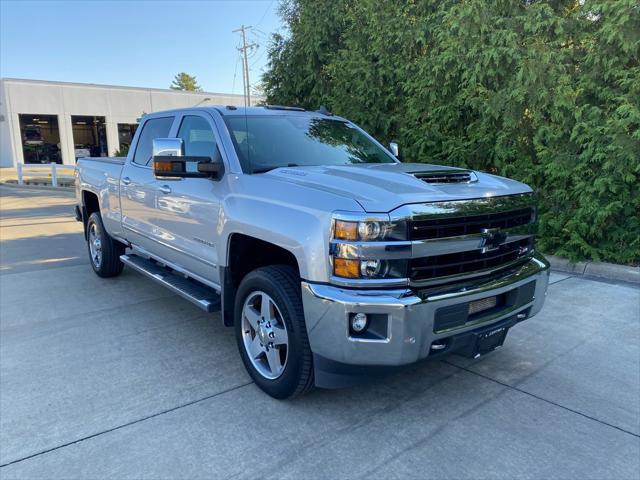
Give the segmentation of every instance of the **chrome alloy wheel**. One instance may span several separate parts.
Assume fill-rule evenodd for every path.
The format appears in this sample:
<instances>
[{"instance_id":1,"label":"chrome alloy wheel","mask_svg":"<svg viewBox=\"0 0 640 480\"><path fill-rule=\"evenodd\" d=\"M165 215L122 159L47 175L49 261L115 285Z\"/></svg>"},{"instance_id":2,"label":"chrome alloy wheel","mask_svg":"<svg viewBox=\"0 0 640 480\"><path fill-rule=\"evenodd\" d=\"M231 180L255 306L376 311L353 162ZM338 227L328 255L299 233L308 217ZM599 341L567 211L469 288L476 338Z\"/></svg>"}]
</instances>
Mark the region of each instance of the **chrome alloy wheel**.
<instances>
[{"instance_id":1,"label":"chrome alloy wheel","mask_svg":"<svg viewBox=\"0 0 640 480\"><path fill-rule=\"evenodd\" d=\"M100 269L102 261L102 245L99 232L97 227L95 223L92 223L89 230L89 247L91 256L91 260L96 268Z\"/></svg>"},{"instance_id":2,"label":"chrome alloy wheel","mask_svg":"<svg viewBox=\"0 0 640 480\"><path fill-rule=\"evenodd\" d=\"M255 369L264 377L271 380L278 378L284 371L288 357L288 333L281 312L271 297L262 291L254 291L247 298L243 307L241 325L244 349L247 355Z\"/></svg>"}]
</instances>

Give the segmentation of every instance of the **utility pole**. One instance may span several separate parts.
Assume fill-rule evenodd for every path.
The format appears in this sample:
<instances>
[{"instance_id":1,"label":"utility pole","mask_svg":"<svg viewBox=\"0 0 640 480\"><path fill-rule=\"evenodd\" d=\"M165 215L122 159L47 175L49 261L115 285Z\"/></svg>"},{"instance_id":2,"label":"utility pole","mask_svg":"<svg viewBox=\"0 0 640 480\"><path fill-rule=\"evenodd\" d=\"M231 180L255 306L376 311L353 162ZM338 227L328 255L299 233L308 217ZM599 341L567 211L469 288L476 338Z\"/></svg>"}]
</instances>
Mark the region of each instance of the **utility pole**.
<instances>
[{"instance_id":1,"label":"utility pole","mask_svg":"<svg viewBox=\"0 0 640 480\"><path fill-rule=\"evenodd\" d=\"M251 106L250 89L249 73L248 62L248 50L258 46L256 43L247 44L246 37L246 32L251 30L252 26L246 26L242 25L241 27L231 32L234 33L241 32L242 38L242 47L238 47L238 49L241 53L243 57L243 74L244 92L245 106Z\"/></svg>"}]
</instances>

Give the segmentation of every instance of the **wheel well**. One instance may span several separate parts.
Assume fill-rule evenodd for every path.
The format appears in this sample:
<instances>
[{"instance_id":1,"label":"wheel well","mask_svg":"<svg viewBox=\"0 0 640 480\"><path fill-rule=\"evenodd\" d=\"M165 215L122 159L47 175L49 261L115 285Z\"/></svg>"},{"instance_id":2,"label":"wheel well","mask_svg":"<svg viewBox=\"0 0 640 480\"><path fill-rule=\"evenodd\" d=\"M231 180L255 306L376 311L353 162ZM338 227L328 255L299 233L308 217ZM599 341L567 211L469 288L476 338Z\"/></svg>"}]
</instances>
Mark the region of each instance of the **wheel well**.
<instances>
[{"instance_id":1,"label":"wheel well","mask_svg":"<svg viewBox=\"0 0 640 480\"><path fill-rule=\"evenodd\" d=\"M233 325L233 311L235 300L235 293L242 279L250 272L258 268L271 265L289 265L299 272L299 267L295 256L289 251L277 245L252 237L242 234L233 234L229 239L228 259L223 288L223 313L224 325Z\"/></svg>"},{"instance_id":2,"label":"wheel well","mask_svg":"<svg viewBox=\"0 0 640 480\"><path fill-rule=\"evenodd\" d=\"M85 238L86 236L86 228L89 216L95 212L100 212L100 209L98 197L94 193L87 191L83 191L82 194L83 205L82 208L82 215L83 223L85 231Z\"/></svg>"},{"instance_id":3,"label":"wheel well","mask_svg":"<svg viewBox=\"0 0 640 480\"><path fill-rule=\"evenodd\" d=\"M83 191L82 195L83 197L83 203L85 210L87 214L87 219L93 212L99 212L100 210L98 197L94 193L87 191Z\"/></svg>"},{"instance_id":4,"label":"wheel well","mask_svg":"<svg viewBox=\"0 0 640 480\"><path fill-rule=\"evenodd\" d=\"M279 246L256 238L241 234L235 234L230 237L228 263L233 285L237 287L246 274L260 267L279 264L289 265L293 267L299 272L298 264L294 255L289 251Z\"/></svg>"}]
</instances>

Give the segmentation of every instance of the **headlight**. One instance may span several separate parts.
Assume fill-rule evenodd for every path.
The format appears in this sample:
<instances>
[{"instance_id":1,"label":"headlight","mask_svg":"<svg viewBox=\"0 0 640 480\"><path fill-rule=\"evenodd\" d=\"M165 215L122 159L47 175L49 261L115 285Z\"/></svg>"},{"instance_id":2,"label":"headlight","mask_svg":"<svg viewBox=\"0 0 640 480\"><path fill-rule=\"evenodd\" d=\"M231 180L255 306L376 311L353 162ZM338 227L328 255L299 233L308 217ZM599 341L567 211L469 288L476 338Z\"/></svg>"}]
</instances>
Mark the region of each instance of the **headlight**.
<instances>
[{"instance_id":1,"label":"headlight","mask_svg":"<svg viewBox=\"0 0 640 480\"><path fill-rule=\"evenodd\" d=\"M364 280L374 280L400 278L406 278L407 272L408 260L400 259L401 260L358 259L333 257L333 273L336 277L349 278L358 278Z\"/></svg>"},{"instance_id":2,"label":"headlight","mask_svg":"<svg viewBox=\"0 0 640 480\"><path fill-rule=\"evenodd\" d=\"M365 278L374 278L379 277L381 273L385 273L383 272L385 265L382 260L377 259L375 260L364 260L360 262L360 275Z\"/></svg>"},{"instance_id":3,"label":"headlight","mask_svg":"<svg viewBox=\"0 0 640 480\"><path fill-rule=\"evenodd\" d=\"M356 241L363 241L367 242L372 241L407 240L406 223L402 221L398 222L379 220L349 221L336 219L334 226L334 238L339 240Z\"/></svg>"},{"instance_id":4,"label":"headlight","mask_svg":"<svg viewBox=\"0 0 640 480\"><path fill-rule=\"evenodd\" d=\"M401 246L396 242L403 242L405 247L410 249L407 241L407 223L403 221L393 221L385 214L358 214L346 212L337 214L333 224L333 232L331 244L332 266L334 276L349 279L372 280L382 280L405 279L407 273L408 259L404 258L398 259L397 255L390 254L392 245Z\"/></svg>"},{"instance_id":5,"label":"headlight","mask_svg":"<svg viewBox=\"0 0 640 480\"><path fill-rule=\"evenodd\" d=\"M359 238L364 241L374 241L380 237L382 232L382 228L380 222L374 221L368 221L366 222L359 222L357 227Z\"/></svg>"},{"instance_id":6,"label":"headlight","mask_svg":"<svg viewBox=\"0 0 640 480\"><path fill-rule=\"evenodd\" d=\"M378 259L349 259L334 257L333 262L333 272L335 276L344 278L359 279L401 279L406 277L408 260L402 259L388 259L384 260Z\"/></svg>"}]
</instances>

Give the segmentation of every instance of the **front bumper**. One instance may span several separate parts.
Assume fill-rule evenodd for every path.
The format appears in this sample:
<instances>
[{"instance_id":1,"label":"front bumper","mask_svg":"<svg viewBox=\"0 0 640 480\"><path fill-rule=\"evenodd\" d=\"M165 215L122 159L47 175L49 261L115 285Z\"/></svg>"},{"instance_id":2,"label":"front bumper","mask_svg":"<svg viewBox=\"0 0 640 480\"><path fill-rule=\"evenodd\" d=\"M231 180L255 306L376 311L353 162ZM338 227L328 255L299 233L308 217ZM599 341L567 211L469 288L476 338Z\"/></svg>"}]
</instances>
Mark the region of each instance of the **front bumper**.
<instances>
[{"instance_id":1,"label":"front bumper","mask_svg":"<svg viewBox=\"0 0 640 480\"><path fill-rule=\"evenodd\" d=\"M501 276L461 287L429 293L416 292L409 289L383 290L356 290L327 285L302 282L302 295L309 341L316 360L316 383L320 386L334 386L335 375L323 375L323 366L332 365L357 366L370 366L389 367L409 364L428 357L450 351L462 334L492 325L508 322L512 324L535 315L542 308L547 290L549 274L549 264L543 256L537 254L525 263ZM529 291L528 297L523 301L507 301L502 306L464 319L462 324L442 320L445 311L448 319L456 316L456 304L466 313L466 303L495 295L513 299L518 289ZM376 318L378 323L377 335L368 338L358 337L349 333L349 316L360 311Z\"/></svg>"}]
</instances>

